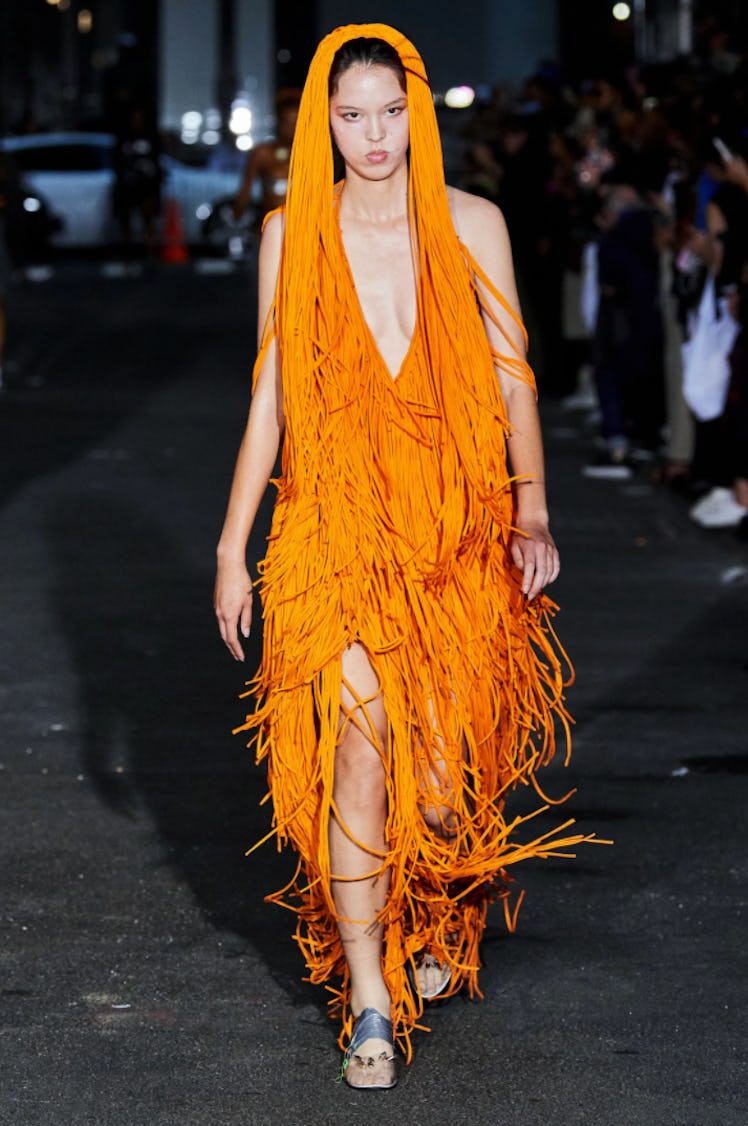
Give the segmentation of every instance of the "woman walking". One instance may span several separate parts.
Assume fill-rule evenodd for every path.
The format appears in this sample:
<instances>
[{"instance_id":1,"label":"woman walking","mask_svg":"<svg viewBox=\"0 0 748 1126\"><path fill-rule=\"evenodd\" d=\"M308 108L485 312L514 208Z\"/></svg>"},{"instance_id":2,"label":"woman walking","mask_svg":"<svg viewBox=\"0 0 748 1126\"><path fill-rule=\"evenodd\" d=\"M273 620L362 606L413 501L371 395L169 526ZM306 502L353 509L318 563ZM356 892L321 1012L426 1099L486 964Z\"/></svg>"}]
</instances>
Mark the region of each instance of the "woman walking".
<instances>
[{"instance_id":1,"label":"woman walking","mask_svg":"<svg viewBox=\"0 0 748 1126\"><path fill-rule=\"evenodd\" d=\"M283 437L283 466L266 559L261 565L265 657L250 690L259 700L244 729L257 735L258 759L267 759L277 834L300 856L296 877L279 895L298 912L297 938L314 982L340 981L331 1003L341 1017L345 1080L353 1087L394 1086L396 1043L410 1060L411 1037L429 997L478 992L479 948L489 901L503 898L507 921L514 926L507 869L520 859L564 853L583 838L560 829L530 842L514 839L521 818L504 819L505 795L520 782L538 786L534 773L554 755L554 717L568 733L561 667L543 588L557 577L560 561L548 528L540 431L505 226L494 204L445 187L437 125L423 63L411 43L385 24L341 27L321 42L310 68L296 127L286 207L266 221L260 253L260 341L252 403L219 546L215 606L222 637L239 661L253 614L253 589L245 562L246 543ZM345 175L335 184L333 148Z\"/></svg>"}]
</instances>

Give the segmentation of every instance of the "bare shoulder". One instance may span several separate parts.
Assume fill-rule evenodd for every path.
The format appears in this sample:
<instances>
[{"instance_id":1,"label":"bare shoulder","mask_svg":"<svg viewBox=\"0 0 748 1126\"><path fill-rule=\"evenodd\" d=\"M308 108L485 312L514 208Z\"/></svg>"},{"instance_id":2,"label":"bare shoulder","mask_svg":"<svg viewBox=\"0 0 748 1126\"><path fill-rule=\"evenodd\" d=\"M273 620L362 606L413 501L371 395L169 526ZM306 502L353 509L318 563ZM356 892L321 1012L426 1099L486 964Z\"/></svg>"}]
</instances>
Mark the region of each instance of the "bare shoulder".
<instances>
[{"instance_id":1,"label":"bare shoulder","mask_svg":"<svg viewBox=\"0 0 748 1126\"><path fill-rule=\"evenodd\" d=\"M449 186L447 190L452 214L461 239L471 251L485 244L486 239L499 238L502 242L506 237L506 225L501 210L489 200Z\"/></svg>"},{"instance_id":2,"label":"bare shoulder","mask_svg":"<svg viewBox=\"0 0 748 1126\"><path fill-rule=\"evenodd\" d=\"M516 289L510 241L505 220L500 209L489 200L449 186L447 190L452 215L460 240L470 253L475 261L497 287L512 303L516 303Z\"/></svg>"},{"instance_id":3,"label":"bare shoulder","mask_svg":"<svg viewBox=\"0 0 748 1126\"><path fill-rule=\"evenodd\" d=\"M279 257L285 226L285 208L279 208L270 212L266 217L263 224L261 240L261 253L271 257Z\"/></svg>"},{"instance_id":4,"label":"bare shoulder","mask_svg":"<svg viewBox=\"0 0 748 1126\"><path fill-rule=\"evenodd\" d=\"M285 225L285 214L283 209L277 209L269 214L264 222L260 245L259 258L259 276L261 289L268 284L273 285L278 273Z\"/></svg>"}]
</instances>

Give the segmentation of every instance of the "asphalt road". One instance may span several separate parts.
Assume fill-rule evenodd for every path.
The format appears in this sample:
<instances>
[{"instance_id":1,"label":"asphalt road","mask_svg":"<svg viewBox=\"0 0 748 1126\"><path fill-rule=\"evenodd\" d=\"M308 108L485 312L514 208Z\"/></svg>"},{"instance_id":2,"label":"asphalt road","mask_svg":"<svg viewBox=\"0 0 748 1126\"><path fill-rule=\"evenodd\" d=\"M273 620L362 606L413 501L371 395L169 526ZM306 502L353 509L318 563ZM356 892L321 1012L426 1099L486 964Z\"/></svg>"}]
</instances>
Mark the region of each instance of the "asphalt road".
<instances>
[{"instance_id":1,"label":"asphalt road","mask_svg":"<svg viewBox=\"0 0 748 1126\"><path fill-rule=\"evenodd\" d=\"M334 1082L339 1062L322 992L304 984L289 914L261 900L282 881L291 861L269 846L245 860L243 853L267 825L263 778L230 728L243 718L242 674L218 641L211 609L213 552L247 404L254 335L252 282L245 268L223 275L159 269L143 277L111 277L91 263L65 266L47 281L19 286L11 300L11 371L0 405L2 630L0 634L2 979L0 1121L24 1126L312 1126L411 1123L415 1126L743 1126L748 1119L746 1071L746 737L748 710L748 553L728 534L706 534L690 524L683 502L641 477L627 484L583 480L578 470L590 441L582 419L544 405L554 528L562 553L559 630L577 665L575 758L568 770L553 765L543 779L554 792L579 787L568 807L584 829L616 838L613 848L584 847L577 860L527 864L517 875L528 893L514 937L492 913L484 949L484 1002L455 1001L433 1010L432 1033L419 1038L414 1062L393 1092L356 1093ZM262 526L251 551L262 551Z\"/></svg>"}]
</instances>

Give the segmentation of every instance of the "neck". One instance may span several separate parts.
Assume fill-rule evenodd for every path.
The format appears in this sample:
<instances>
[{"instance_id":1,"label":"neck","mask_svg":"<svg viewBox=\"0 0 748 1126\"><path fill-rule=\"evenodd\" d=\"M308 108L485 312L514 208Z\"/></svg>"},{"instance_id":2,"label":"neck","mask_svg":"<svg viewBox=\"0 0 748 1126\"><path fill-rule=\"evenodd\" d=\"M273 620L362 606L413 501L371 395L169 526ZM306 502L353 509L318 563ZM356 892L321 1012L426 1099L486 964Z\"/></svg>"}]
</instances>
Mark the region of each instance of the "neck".
<instances>
[{"instance_id":1,"label":"neck","mask_svg":"<svg viewBox=\"0 0 748 1126\"><path fill-rule=\"evenodd\" d=\"M375 181L364 179L348 168L341 192L341 207L348 213L369 221L387 223L407 216L408 204L407 200L408 174L407 165L404 166L385 180Z\"/></svg>"}]
</instances>

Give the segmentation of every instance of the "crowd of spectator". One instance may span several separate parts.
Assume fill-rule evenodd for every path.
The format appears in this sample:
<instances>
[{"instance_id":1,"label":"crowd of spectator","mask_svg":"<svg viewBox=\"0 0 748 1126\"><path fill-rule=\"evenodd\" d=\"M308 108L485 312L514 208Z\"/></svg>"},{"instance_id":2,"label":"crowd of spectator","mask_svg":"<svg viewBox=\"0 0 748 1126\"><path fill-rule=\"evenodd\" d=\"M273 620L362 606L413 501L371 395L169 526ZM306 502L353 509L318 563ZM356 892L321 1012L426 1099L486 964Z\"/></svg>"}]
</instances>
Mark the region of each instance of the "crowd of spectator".
<instances>
[{"instance_id":1,"label":"crowd of spectator","mask_svg":"<svg viewBox=\"0 0 748 1126\"><path fill-rule=\"evenodd\" d=\"M634 68L617 78L601 73L570 87L556 64L544 64L525 84L519 96L501 88L476 108L470 126L461 186L494 200L503 210L512 239L523 311L531 337L531 357L543 392L562 396L567 407L589 410L599 421L598 448L582 470L591 477L623 479L645 471L689 498L691 518L706 527L734 527L748 539L748 378L745 322L748 315L748 121L745 96L748 58L721 28L707 27L694 54L663 64Z\"/></svg>"}]
</instances>

